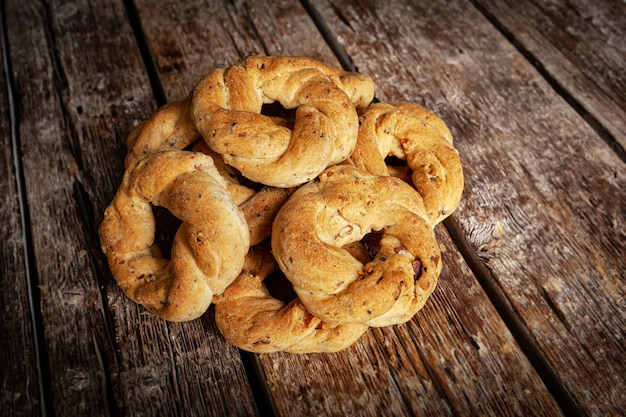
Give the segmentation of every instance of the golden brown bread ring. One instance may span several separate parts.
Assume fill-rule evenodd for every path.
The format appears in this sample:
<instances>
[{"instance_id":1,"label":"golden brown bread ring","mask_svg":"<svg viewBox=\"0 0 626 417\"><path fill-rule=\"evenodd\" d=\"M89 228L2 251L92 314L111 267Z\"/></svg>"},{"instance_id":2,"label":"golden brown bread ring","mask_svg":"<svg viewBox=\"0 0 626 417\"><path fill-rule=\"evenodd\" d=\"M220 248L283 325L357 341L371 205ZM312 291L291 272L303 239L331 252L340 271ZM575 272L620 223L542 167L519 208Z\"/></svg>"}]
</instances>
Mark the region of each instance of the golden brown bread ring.
<instances>
[{"instance_id":1,"label":"golden brown bread ring","mask_svg":"<svg viewBox=\"0 0 626 417\"><path fill-rule=\"evenodd\" d=\"M355 106L364 107L373 97L374 89L372 80L362 75L351 76L345 72L306 57L265 57L251 56L225 69L217 69L201 80L194 89L191 108L191 114L196 126L211 148L224 156L224 160L253 181L277 187L294 187L312 179L328 166L344 161L355 147L358 127L358 116ZM277 102L287 109L296 109L293 129L277 124L271 117L261 114L262 105ZM342 88L344 80L355 103Z\"/></svg>"},{"instance_id":2,"label":"golden brown bread ring","mask_svg":"<svg viewBox=\"0 0 626 417\"><path fill-rule=\"evenodd\" d=\"M231 344L247 351L259 353L268 353L282 351L293 353L335 352L343 349L354 343L369 328L362 324L332 325L325 323L307 311L298 298L286 303L272 296L264 284L265 278L277 270L277 266L266 241L262 244L251 248L248 254L241 274L221 295L215 297L215 314L216 324L227 341Z\"/></svg>"},{"instance_id":3,"label":"golden brown bread ring","mask_svg":"<svg viewBox=\"0 0 626 417\"><path fill-rule=\"evenodd\" d=\"M400 103L373 103L360 115L360 125L357 145L350 159L351 163L376 175L389 175L389 168L385 164L385 158L391 155L406 161L412 172L412 182L422 197L433 227L452 213L458 206L463 188L463 173L459 155L453 144L452 135L443 121L431 111L417 104L404 102Z\"/></svg>"},{"instance_id":4,"label":"golden brown bread ring","mask_svg":"<svg viewBox=\"0 0 626 417\"><path fill-rule=\"evenodd\" d=\"M440 251L419 194L408 184L395 177L373 175L349 165L339 165L327 169L319 176L319 180L302 185L283 206L275 219L272 231L272 249L279 265L307 309L325 322L336 324L359 323L377 327L406 322L422 307L436 285L441 268ZM363 265L346 246L361 240L373 232L380 232L380 237L376 257Z\"/></svg>"},{"instance_id":5,"label":"golden brown bread ring","mask_svg":"<svg viewBox=\"0 0 626 417\"><path fill-rule=\"evenodd\" d=\"M233 201L226 189L226 185L209 156L199 153L175 150L151 152L125 173L122 183L106 212L99 230L102 248L114 277L126 295L156 315L172 321L184 321L193 319L203 314L210 304L214 294L219 294L238 276L249 248L249 231L242 212ZM152 206L163 206L182 221L173 241L170 259L165 258L154 242L156 226Z\"/></svg>"},{"instance_id":6,"label":"golden brown bread ring","mask_svg":"<svg viewBox=\"0 0 626 417\"><path fill-rule=\"evenodd\" d=\"M348 95L358 111L365 110L373 101L375 93L375 85L373 79L366 75L354 72L347 71L330 66L323 66L322 69L327 75L337 83L333 73L335 73L339 76L341 89Z\"/></svg>"},{"instance_id":7,"label":"golden brown bread ring","mask_svg":"<svg viewBox=\"0 0 626 417\"><path fill-rule=\"evenodd\" d=\"M167 149L183 149L201 137L190 116L191 96L186 99L181 101L173 101L162 106L147 120L141 123L131 130L126 142L128 152L125 163L127 167L141 158L155 151Z\"/></svg>"}]
</instances>

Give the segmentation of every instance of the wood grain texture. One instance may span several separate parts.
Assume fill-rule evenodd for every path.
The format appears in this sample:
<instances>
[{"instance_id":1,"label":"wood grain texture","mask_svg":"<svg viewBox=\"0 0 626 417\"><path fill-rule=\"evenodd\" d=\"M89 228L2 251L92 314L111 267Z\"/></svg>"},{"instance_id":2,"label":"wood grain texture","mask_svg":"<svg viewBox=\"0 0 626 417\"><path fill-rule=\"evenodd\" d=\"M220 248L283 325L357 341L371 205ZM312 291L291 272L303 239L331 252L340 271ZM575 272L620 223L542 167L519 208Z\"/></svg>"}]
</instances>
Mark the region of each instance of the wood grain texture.
<instances>
[{"instance_id":1,"label":"wood grain texture","mask_svg":"<svg viewBox=\"0 0 626 417\"><path fill-rule=\"evenodd\" d=\"M29 204L34 254L38 263L34 272L39 277L40 307L44 323L45 342L50 348L47 359L50 377L55 383L51 384L51 397L57 398L58 412L64 408L62 397L66 398L68 409L79 413L91 409L102 413L106 408L106 398L101 395L102 389L99 382L104 379L105 371L101 366L92 366L99 362L92 346L93 336L88 329L89 315L85 315L84 306L100 299L98 288L83 271L88 270L85 234L75 227L71 237L67 236L68 226L78 223L73 205L68 203L74 191L72 182L66 182L67 178L77 171L76 161L70 149L70 132L64 128L63 110L58 96L60 87L66 81L49 54L49 43L52 38L46 9L24 9L7 3L6 8L13 74L21 112L19 135L21 140L25 182ZM24 17L20 12L33 14ZM66 235L66 240L57 238Z\"/></svg>"},{"instance_id":2,"label":"wood grain texture","mask_svg":"<svg viewBox=\"0 0 626 417\"><path fill-rule=\"evenodd\" d=\"M451 257L455 264L447 266L442 279L449 284L458 298L454 306L461 309L460 317L451 317L441 310L429 307L413 322L396 331L391 329L372 332L346 351L330 355L298 355L282 354L260 355L258 361L265 376L266 388L279 415L408 415L417 414L446 415L475 411L478 404L488 416L504 413L521 415L532 407L538 415L559 415L558 407L491 306L451 242L446 240L449 251L445 258ZM184 97L197 79L215 67L228 66L238 58L253 53L280 55L308 55L332 64L339 65L328 48L322 49L323 40L305 11L291 2L238 2L221 7L205 8L189 3L183 8L168 9L167 13L160 13L155 3L143 0L136 5L167 96ZM449 294L436 292L434 304L451 305L445 300ZM163 28L178 28L164 42L162 34ZM203 22L210 32L197 31L197 22ZM505 390L498 386L503 380L509 387ZM468 311L465 305L477 305ZM434 331L438 336L427 336Z\"/></svg>"},{"instance_id":3,"label":"wood grain texture","mask_svg":"<svg viewBox=\"0 0 626 417\"><path fill-rule=\"evenodd\" d=\"M21 112L20 128L26 185L39 286L53 412L57 415L175 415L183 409L191 415L254 415L256 411L243 367L236 350L205 333L205 323L197 320L191 337L177 325L170 325L145 313L142 308L127 301L111 277L100 249L96 231L104 210L112 198L122 176L126 136L132 126L156 109L150 84L122 2L83 2L67 4L45 3L23 7L15 2L5 2L13 72Z\"/></svg>"},{"instance_id":4,"label":"wood grain texture","mask_svg":"<svg viewBox=\"0 0 626 417\"><path fill-rule=\"evenodd\" d=\"M531 59L554 80L553 84L568 97L573 104L600 124L622 148L626 150L626 78L623 73L626 66L626 43L622 37L626 29L626 4L619 0L602 1L582 0L564 2L536 1L529 3L495 0L477 0L476 2L503 31L520 46Z\"/></svg>"},{"instance_id":5,"label":"wood grain texture","mask_svg":"<svg viewBox=\"0 0 626 417\"><path fill-rule=\"evenodd\" d=\"M504 293L549 362L552 371L559 376L579 408L587 415L619 415L626 402L624 385L626 318L624 303L626 196L626 166L571 107L558 96L536 70L469 4L461 2L397 3L394 7L364 2L314 3L361 71L372 74L381 86L379 97L383 100L408 100L421 102L437 111L450 124L464 163L466 182L464 198L455 218L495 283Z\"/></svg>"},{"instance_id":6,"label":"wood grain texture","mask_svg":"<svg viewBox=\"0 0 626 417\"><path fill-rule=\"evenodd\" d=\"M41 389L38 383L37 357L33 323L31 316L28 281L26 270L26 251L18 185L18 175L12 139L10 104L6 75L3 70L0 74L0 195L2 199L0 205L0 289L0 303L2 310L0 324L0 381L0 415L38 416L42 414ZM4 42L0 47L0 53L4 54Z\"/></svg>"}]
</instances>

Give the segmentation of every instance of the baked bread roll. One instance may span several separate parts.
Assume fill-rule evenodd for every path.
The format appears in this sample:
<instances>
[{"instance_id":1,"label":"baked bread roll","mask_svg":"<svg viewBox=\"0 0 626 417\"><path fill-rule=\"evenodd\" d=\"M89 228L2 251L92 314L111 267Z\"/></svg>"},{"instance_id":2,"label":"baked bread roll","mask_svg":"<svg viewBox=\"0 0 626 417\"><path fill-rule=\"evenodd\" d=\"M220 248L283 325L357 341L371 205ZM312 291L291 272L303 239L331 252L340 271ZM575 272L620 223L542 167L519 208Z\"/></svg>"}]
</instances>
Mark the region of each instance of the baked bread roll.
<instances>
[{"instance_id":1,"label":"baked bread roll","mask_svg":"<svg viewBox=\"0 0 626 417\"><path fill-rule=\"evenodd\" d=\"M420 195L409 185L394 177L373 175L349 165L338 165L327 169L314 181L300 187L283 206L275 219L272 231L272 250L281 269L292 284L297 295L311 313L325 322L333 324L345 324L358 323L370 326L383 326L402 323L410 319L423 305L435 287L441 269L440 252ZM379 234L372 259L365 263L355 257L353 251L345 247L373 234Z\"/></svg>"},{"instance_id":2,"label":"baked bread roll","mask_svg":"<svg viewBox=\"0 0 626 417\"><path fill-rule=\"evenodd\" d=\"M271 295L263 281L278 269L270 250L269 241L266 242L251 248L248 254L241 274L220 296L215 297L215 312L216 324L227 341L233 345L250 352L267 353L282 351L293 353L308 353L335 352L351 346L369 327L362 324L333 325L325 323L311 314L297 298L289 302L285 302Z\"/></svg>"},{"instance_id":3,"label":"baked bread roll","mask_svg":"<svg viewBox=\"0 0 626 417\"><path fill-rule=\"evenodd\" d=\"M226 183L215 167L211 158L205 154L174 150L152 152L138 161L136 165L126 171L121 184L112 202L106 210L99 230L102 248L114 277L126 295L132 300L146 307L151 313L172 321L187 321L201 316L211 303L214 294L220 294L240 273L249 245L249 230L243 214L226 189ZM183 222L174 236L170 258L166 258L154 243L156 227L152 206L163 206Z\"/></svg>"},{"instance_id":4,"label":"baked bread roll","mask_svg":"<svg viewBox=\"0 0 626 417\"><path fill-rule=\"evenodd\" d=\"M206 76L195 86L191 107L192 119L205 140L214 151L223 155L225 161L253 181L272 186L289 188L300 185L314 178L327 167L344 161L352 152L356 144L358 125L357 107L365 107L373 98L373 82L367 77L333 68L313 59L301 57L265 57L251 56L225 69L217 69ZM263 105L278 102L286 109L295 109L293 129L277 123L271 117L261 114ZM347 86L344 91L344 80Z\"/></svg>"},{"instance_id":5,"label":"baked bread roll","mask_svg":"<svg viewBox=\"0 0 626 417\"><path fill-rule=\"evenodd\" d=\"M414 103L373 103L375 85L369 76L345 71L306 57L268 57L250 56L228 67L215 70L203 77L186 99L168 103L131 131L127 139L126 172L99 228L102 248L116 281L128 297L164 319L180 322L197 318L214 302L217 327L231 344L252 352L335 352L352 344L369 328L406 323L421 309L436 286L443 264L433 228L457 208L463 190L463 172L450 130L436 114ZM156 222L152 208L162 205L181 221L172 243L171 256L155 245ZM293 297L287 301L272 294L267 285L277 275L284 274Z\"/></svg>"},{"instance_id":6,"label":"baked bread roll","mask_svg":"<svg viewBox=\"0 0 626 417\"><path fill-rule=\"evenodd\" d=\"M181 101L173 101L162 106L147 120L133 128L127 138L126 145L128 152L125 162L126 168L135 163L139 159L156 151L170 149L183 149L201 137L190 116L191 97Z\"/></svg>"}]
</instances>

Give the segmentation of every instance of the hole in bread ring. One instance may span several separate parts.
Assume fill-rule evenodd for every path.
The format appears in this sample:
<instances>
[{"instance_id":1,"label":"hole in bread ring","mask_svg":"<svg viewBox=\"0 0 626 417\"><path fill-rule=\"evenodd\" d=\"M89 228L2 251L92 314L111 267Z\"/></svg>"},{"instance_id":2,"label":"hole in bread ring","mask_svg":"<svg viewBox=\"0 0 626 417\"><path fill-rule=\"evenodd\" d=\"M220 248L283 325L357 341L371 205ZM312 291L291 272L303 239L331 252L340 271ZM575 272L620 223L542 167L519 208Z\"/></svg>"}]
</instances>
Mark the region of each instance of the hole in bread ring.
<instances>
[{"instance_id":1,"label":"hole in bread ring","mask_svg":"<svg viewBox=\"0 0 626 417\"><path fill-rule=\"evenodd\" d=\"M213 71L200 81L194 90L191 109L192 119L205 140L213 150L223 155L225 161L251 180L276 187L293 187L311 180L327 167L345 160L354 149L358 127L358 117L354 102L342 88L344 79L358 106L373 98L373 83L369 77L351 77L341 70L333 68L313 59L301 57L263 57L251 56L227 68ZM275 119L262 113L263 104L278 102L286 109L295 109L295 118L292 129L285 123L277 123Z\"/></svg>"},{"instance_id":2,"label":"hole in bread ring","mask_svg":"<svg viewBox=\"0 0 626 417\"><path fill-rule=\"evenodd\" d=\"M332 352L346 348L357 340L369 328L363 324L331 325L325 323L307 311L301 301L296 298L288 302L282 301L270 294L264 280L278 270L270 249L269 240L258 245L250 248L241 275L220 295L215 297L215 317L217 326L228 342L242 349L257 353L268 353L282 351L294 353Z\"/></svg>"},{"instance_id":3,"label":"hole in bread ring","mask_svg":"<svg viewBox=\"0 0 626 417\"><path fill-rule=\"evenodd\" d=\"M139 161L133 168L126 171L121 184L112 202L106 210L99 232L103 249L114 277L126 295L156 315L172 321L184 321L196 318L203 314L211 303L213 295L221 293L238 275L249 247L249 231L242 212L233 201L211 158L204 154L175 150L153 152ZM170 259L164 258L161 251L155 244L155 220L152 206L162 206L182 221L173 240Z\"/></svg>"},{"instance_id":4,"label":"hole in bread ring","mask_svg":"<svg viewBox=\"0 0 626 417\"><path fill-rule=\"evenodd\" d=\"M371 326L383 326L406 322L421 308L435 287L441 268L440 251L419 195L411 186L396 178L388 176L375 176L348 165L340 165L326 169L317 181L308 183L299 188L282 207L274 222L272 233L272 250L281 269L292 283L295 291L309 311L326 322L335 324L362 323ZM375 258L366 263L348 246L376 233Z\"/></svg>"},{"instance_id":5,"label":"hole in bread ring","mask_svg":"<svg viewBox=\"0 0 626 417\"><path fill-rule=\"evenodd\" d=\"M403 102L399 103L373 103L361 114L357 144L350 160L353 165L360 167L375 175L393 175L404 176L405 172L397 166L388 166L384 160L390 156L405 161L410 169L411 181L422 197L431 223L434 226L451 214L459 204L463 188L463 174L459 154L452 144L453 138L445 123L431 111L414 103Z\"/></svg>"}]
</instances>

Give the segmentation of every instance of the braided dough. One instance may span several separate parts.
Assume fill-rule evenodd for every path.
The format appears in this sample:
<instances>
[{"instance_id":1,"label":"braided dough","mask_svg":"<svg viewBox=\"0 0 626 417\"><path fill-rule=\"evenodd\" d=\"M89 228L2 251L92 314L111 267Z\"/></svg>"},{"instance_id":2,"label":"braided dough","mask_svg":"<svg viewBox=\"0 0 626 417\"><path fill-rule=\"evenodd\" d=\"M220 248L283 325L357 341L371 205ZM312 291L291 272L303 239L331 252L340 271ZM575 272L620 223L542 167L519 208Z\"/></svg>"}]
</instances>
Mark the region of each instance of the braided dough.
<instances>
[{"instance_id":1,"label":"braided dough","mask_svg":"<svg viewBox=\"0 0 626 417\"><path fill-rule=\"evenodd\" d=\"M201 137L190 116L191 97L185 100L171 102L162 106L147 120L137 125L128 136L126 144L128 152L125 163L127 167L147 155L159 150L172 149L183 149Z\"/></svg>"},{"instance_id":2,"label":"braided dough","mask_svg":"<svg viewBox=\"0 0 626 417\"><path fill-rule=\"evenodd\" d=\"M360 124L357 146L350 159L351 163L376 175L389 175L389 170L395 168L386 166L385 158L391 155L406 161L412 173L412 182L422 196L430 221L433 226L442 221L454 211L459 203L463 188L463 174L459 154L452 144L453 138L445 123L431 111L416 103L373 103L360 116Z\"/></svg>"},{"instance_id":3,"label":"braided dough","mask_svg":"<svg viewBox=\"0 0 626 417\"><path fill-rule=\"evenodd\" d=\"M226 182L228 191L237 205L240 205L254 195L256 191L248 186L241 184L240 179L240 174L232 167L225 163L221 155L215 152L202 140L197 140L191 147L192 152L201 152L211 157L213 160L217 170Z\"/></svg>"},{"instance_id":4,"label":"braided dough","mask_svg":"<svg viewBox=\"0 0 626 417\"><path fill-rule=\"evenodd\" d=\"M110 268L118 283L127 296L160 317L173 321L191 320L203 314L211 303L214 294L219 294L237 277L243 266L243 260L249 248L249 231L243 214L226 190L226 185L210 157L202 154L175 150L153 152L139 160L133 168L126 171L120 187L111 204L106 210L99 230L103 252L107 256ZM165 258L155 243L155 222L152 205L165 207L183 222L174 237L170 259Z\"/></svg>"},{"instance_id":5,"label":"braided dough","mask_svg":"<svg viewBox=\"0 0 626 417\"><path fill-rule=\"evenodd\" d=\"M294 187L311 180L327 167L344 161L352 152L356 144L358 128L358 117L356 107L365 107L373 98L374 89L373 82L368 77L336 69L309 58L299 57L265 57L251 56L225 69L217 69L200 81L194 89L191 107L191 116L202 136L213 150L223 155L225 161L251 180L276 187ZM286 109L296 109L292 129L276 123L271 117L261 114L263 105L278 102Z\"/></svg>"},{"instance_id":6,"label":"braided dough","mask_svg":"<svg viewBox=\"0 0 626 417\"><path fill-rule=\"evenodd\" d=\"M369 328L364 324L331 325L312 315L297 298L290 302L286 303L272 296L264 284L264 279L278 269L268 244L262 244L252 248L248 254L241 274L221 295L215 298L215 314L216 324L227 341L233 345L248 351L259 353L268 353L282 351L294 353L335 352L343 349L354 343Z\"/></svg>"},{"instance_id":7,"label":"braided dough","mask_svg":"<svg viewBox=\"0 0 626 417\"><path fill-rule=\"evenodd\" d=\"M409 185L394 177L372 175L349 165L340 165L326 169L319 177L319 181L311 182L300 187L280 210L274 222L272 233L272 249L280 267L292 284L298 296L309 311L326 322L334 324L362 323L371 326L383 326L405 322L421 308L435 287L441 267L439 248L419 194ZM360 241L372 232L380 232L376 258L364 264L344 246Z\"/></svg>"}]
</instances>

